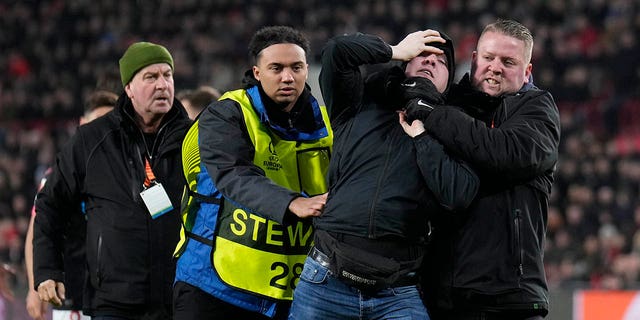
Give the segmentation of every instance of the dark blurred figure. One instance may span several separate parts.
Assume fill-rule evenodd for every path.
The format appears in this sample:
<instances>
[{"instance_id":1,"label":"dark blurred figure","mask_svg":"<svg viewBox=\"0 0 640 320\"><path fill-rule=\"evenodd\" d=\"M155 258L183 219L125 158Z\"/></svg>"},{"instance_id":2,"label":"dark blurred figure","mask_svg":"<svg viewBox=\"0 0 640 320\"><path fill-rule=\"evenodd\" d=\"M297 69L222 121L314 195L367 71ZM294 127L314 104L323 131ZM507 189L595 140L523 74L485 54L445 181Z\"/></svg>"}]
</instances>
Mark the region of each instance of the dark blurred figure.
<instances>
[{"instance_id":1,"label":"dark blurred figure","mask_svg":"<svg viewBox=\"0 0 640 320\"><path fill-rule=\"evenodd\" d=\"M90 319L80 313L82 309L82 296L85 271L84 265L85 253L84 247L86 226L82 210L79 206L77 214L70 215L70 222L65 226L64 255L64 280L67 298L61 307L54 306L53 319L70 319L72 312L79 313L80 319ZM47 304L39 300L38 293L34 289L33 266L33 226L36 213L36 209L34 204L26 236L24 245L25 263L29 287L26 299L26 307L29 314L34 320L43 320L47 311ZM99 90L90 94L85 105L84 115L79 120L79 125L84 125L111 111L115 107L118 97L115 93L103 90ZM52 169L48 169L39 186L39 191L45 183Z\"/></svg>"},{"instance_id":2,"label":"dark blurred figure","mask_svg":"<svg viewBox=\"0 0 640 320\"><path fill-rule=\"evenodd\" d=\"M177 93L176 96L181 102L187 112L190 119L195 120L202 110L207 107L210 103L219 99L221 95L219 91L215 88L210 86L201 86L194 90L184 90Z\"/></svg>"}]
</instances>

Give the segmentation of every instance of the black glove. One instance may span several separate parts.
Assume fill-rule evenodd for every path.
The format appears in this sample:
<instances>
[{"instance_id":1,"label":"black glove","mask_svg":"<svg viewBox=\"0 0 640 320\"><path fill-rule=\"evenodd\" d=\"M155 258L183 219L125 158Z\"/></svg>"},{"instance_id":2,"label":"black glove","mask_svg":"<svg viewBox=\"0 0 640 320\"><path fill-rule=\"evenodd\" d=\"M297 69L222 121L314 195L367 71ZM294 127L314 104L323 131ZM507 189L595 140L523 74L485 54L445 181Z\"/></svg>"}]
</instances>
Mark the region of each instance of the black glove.
<instances>
[{"instance_id":1,"label":"black glove","mask_svg":"<svg viewBox=\"0 0 640 320\"><path fill-rule=\"evenodd\" d=\"M434 105L429 103L424 99L419 98L416 98L409 100L405 107L406 115L406 121L410 124L416 119L420 120L424 122L434 108L435 108L439 105Z\"/></svg>"},{"instance_id":2,"label":"black glove","mask_svg":"<svg viewBox=\"0 0 640 320\"><path fill-rule=\"evenodd\" d=\"M430 104L437 104L439 105L444 104L444 98L442 94L437 90L433 83L429 79L421 77L409 77L404 80L401 84L401 89L403 92L403 96L406 105L410 100L417 98L421 99Z\"/></svg>"}]
</instances>

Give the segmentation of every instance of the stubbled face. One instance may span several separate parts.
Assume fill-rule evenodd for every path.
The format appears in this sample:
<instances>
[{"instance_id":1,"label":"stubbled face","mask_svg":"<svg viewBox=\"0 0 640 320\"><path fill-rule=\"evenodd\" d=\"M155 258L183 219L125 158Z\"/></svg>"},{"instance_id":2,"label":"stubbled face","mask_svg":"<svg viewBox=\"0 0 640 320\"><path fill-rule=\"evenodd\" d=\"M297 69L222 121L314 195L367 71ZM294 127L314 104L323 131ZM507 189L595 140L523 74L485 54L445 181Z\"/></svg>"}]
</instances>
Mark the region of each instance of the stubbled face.
<instances>
[{"instance_id":1,"label":"stubbled face","mask_svg":"<svg viewBox=\"0 0 640 320\"><path fill-rule=\"evenodd\" d=\"M505 94L517 92L524 84L529 82L529 78L531 74L532 66L526 59L525 45L524 41L512 37L498 32L489 31L482 35L478 41L477 51L473 51L471 72L472 76L472 85L476 88L492 96L500 96Z\"/></svg>"},{"instance_id":2,"label":"stubbled face","mask_svg":"<svg viewBox=\"0 0 640 320\"><path fill-rule=\"evenodd\" d=\"M271 45L262 50L257 59L257 65L253 66L253 76L260 82L265 93L274 101L281 106L284 111L290 111L305 88L305 83L308 76L308 64L307 64L304 50L299 46L295 44L285 43Z\"/></svg>"},{"instance_id":3,"label":"stubbled face","mask_svg":"<svg viewBox=\"0 0 640 320\"><path fill-rule=\"evenodd\" d=\"M145 122L154 121L154 119L159 119L171 109L174 97L174 82L172 69L167 63L157 63L145 67L137 72L130 82L125 86L125 90L133 105L136 112Z\"/></svg>"},{"instance_id":4,"label":"stubbled face","mask_svg":"<svg viewBox=\"0 0 640 320\"><path fill-rule=\"evenodd\" d=\"M442 93L446 90L449 76L449 71L447 67L447 58L445 54L436 54L423 52L422 54L410 60L406 67L405 74L408 77L422 77L431 80L439 92Z\"/></svg>"}]
</instances>

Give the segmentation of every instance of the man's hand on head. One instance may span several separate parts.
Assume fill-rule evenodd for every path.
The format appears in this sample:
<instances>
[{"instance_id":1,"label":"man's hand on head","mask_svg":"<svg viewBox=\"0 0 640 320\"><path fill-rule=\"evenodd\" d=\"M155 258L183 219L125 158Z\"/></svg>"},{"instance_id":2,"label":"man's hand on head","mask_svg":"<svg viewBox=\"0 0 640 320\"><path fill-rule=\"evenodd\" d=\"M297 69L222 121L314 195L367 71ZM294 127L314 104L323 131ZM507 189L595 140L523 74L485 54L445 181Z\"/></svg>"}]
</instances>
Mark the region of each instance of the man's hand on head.
<instances>
[{"instance_id":1,"label":"man's hand on head","mask_svg":"<svg viewBox=\"0 0 640 320\"><path fill-rule=\"evenodd\" d=\"M441 49L428 45L429 43L436 42L445 43L446 41L441 37L439 32L434 30L430 30L418 31L408 34L401 42L394 46L391 46L392 50L392 60L408 61L424 52L439 54L444 53Z\"/></svg>"}]
</instances>

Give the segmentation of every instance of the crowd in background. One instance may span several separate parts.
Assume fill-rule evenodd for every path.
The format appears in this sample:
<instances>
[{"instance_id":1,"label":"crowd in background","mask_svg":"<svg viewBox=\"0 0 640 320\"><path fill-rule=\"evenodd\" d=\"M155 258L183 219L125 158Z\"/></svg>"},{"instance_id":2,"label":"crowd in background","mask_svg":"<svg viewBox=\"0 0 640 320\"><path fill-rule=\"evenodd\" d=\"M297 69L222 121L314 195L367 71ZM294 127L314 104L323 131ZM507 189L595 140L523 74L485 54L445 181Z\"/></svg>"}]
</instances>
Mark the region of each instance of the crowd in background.
<instances>
[{"instance_id":1,"label":"crowd in background","mask_svg":"<svg viewBox=\"0 0 640 320\"><path fill-rule=\"evenodd\" d=\"M61 146L75 130L86 95L96 87L99 76L116 72L119 55L134 41L146 40L164 44L174 54L176 91L208 85L224 91L238 87L247 62L245 45L260 26L278 24L291 25L303 31L311 41L311 64L318 64L322 46L331 36L358 31L379 34L389 43L396 43L410 31L426 28L444 30L455 42L458 75L466 72L480 27L499 16L518 20L531 29L535 38L533 75L535 84L553 93L561 112L563 126L560 159L549 213L545 261L550 287L631 288L640 289L640 123L640 53L637 36L640 32L640 2L629 0L548 1L428 0L321 1L269 0L243 1L220 0L208 1L76 1L3 1L0 5L0 183L0 262L16 266L15 288L27 287L23 271L23 241L37 184Z\"/></svg>"}]
</instances>

